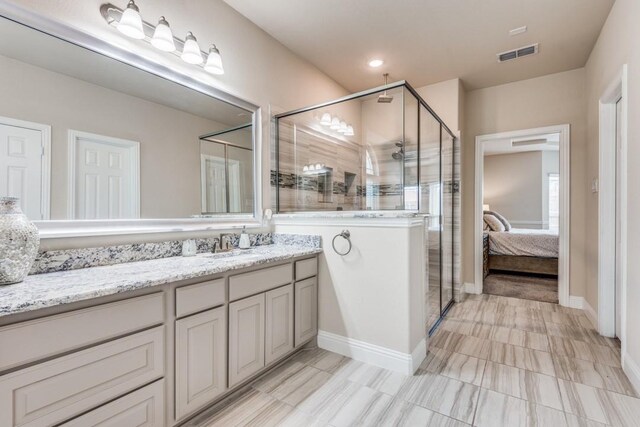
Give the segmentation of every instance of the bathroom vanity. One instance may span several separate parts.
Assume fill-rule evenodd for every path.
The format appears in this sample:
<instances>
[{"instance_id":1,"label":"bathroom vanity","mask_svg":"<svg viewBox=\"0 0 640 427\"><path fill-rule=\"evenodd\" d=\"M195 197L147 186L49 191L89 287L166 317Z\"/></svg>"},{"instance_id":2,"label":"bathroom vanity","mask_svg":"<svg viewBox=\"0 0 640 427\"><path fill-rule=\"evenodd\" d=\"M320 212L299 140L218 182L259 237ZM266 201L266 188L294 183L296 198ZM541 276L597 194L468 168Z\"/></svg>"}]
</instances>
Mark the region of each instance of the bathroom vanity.
<instances>
[{"instance_id":1,"label":"bathroom vanity","mask_svg":"<svg viewBox=\"0 0 640 427\"><path fill-rule=\"evenodd\" d=\"M46 425L91 426L106 422L110 425L176 425L251 381L315 338L317 331L317 256L319 248L268 245L240 253L224 254L202 254L188 258L177 257L29 276L24 283L0 288L0 426L42 426Z\"/></svg>"}]
</instances>

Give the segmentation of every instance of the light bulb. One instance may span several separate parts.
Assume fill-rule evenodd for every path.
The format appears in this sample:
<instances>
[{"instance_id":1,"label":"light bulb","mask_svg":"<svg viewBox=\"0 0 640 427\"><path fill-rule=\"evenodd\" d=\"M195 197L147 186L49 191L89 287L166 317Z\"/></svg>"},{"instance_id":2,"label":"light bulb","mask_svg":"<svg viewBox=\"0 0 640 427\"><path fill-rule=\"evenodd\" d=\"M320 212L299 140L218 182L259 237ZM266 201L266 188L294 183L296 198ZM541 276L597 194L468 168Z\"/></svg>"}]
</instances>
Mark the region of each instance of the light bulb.
<instances>
[{"instance_id":1,"label":"light bulb","mask_svg":"<svg viewBox=\"0 0 640 427\"><path fill-rule=\"evenodd\" d=\"M333 117L331 121L330 129L335 130L341 129L340 128L340 119L337 117Z\"/></svg>"},{"instance_id":2,"label":"light bulb","mask_svg":"<svg viewBox=\"0 0 640 427\"><path fill-rule=\"evenodd\" d=\"M346 122L345 121L341 121L340 124L340 129L339 127L338 132L342 133L346 133L348 131L348 127Z\"/></svg>"},{"instance_id":3,"label":"light bulb","mask_svg":"<svg viewBox=\"0 0 640 427\"><path fill-rule=\"evenodd\" d=\"M309 170L309 166L307 165L306 164L303 168L303 172L308 172Z\"/></svg>"},{"instance_id":4,"label":"light bulb","mask_svg":"<svg viewBox=\"0 0 640 427\"><path fill-rule=\"evenodd\" d=\"M151 44L158 49L164 51L168 52L172 52L176 50L173 35L169 25L163 15L159 20L154 32L153 36L151 40Z\"/></svg>"},{"instance_id":5,"label":"light bulb","mask_svg":"<svg viewBox=\"0 0 640 427\"><path fill-rule=\"evenodd\" d=\"M190 64L200 64L203 62L203 58L195 36L190 32L188 32L187 36L186 36L182 54L181 56L182 60Z\"/></svg>"},{"instance_id":6,"label":"light bulb","mask_svg":"<svg viewBox=\"0 0 640 427\"><path fill-rule=\"evenodd\" d=\"M332 119L330 114L328 113L324 113L321 118L321 122L320 120L321 125L328 126L332 125L331 124Z\"/></svg>"},{"instance_id":7,"label":"light bulb","mask_svg":"<svg viewBox=\"0 0 640 427\"><path fill-rule=\"evenodd\" d=\"M348 125L347 131L343 134L346 136L354 136L354 130L352 125Z\"/></svg>"},{"instance_id":8,"label":"light bulb","mask_svg":"<svg viewBox=\"0 0 640 427\"><path fill-rule=\"evenodd\" d=\"M206 71L211 72L209 73L220 75L224 74L224 71L222 63L222 59L219 51L215 45L212 45L210 48L206 63L204 67Z\"/></svg>"},{"instance_id":9,"label":"light bulb","mask_svg":"<svg viewBox=\"0 0 640 427\"><path fill-rule=\"evenodd\" d=\"M119 31L129 37L136 39L144 39L145 35L139 9L133 0L130 0L126 8L123 12L117 27Z\"/></svg>"},{"instance_id":10,"label":"light bulb","mask_svg":"<svg viewBox=\"0 0 640 427\"><path fill-rule=\"evenodd\" d=\"M315 165L315 169L317 170L321 170L323 167L324 166L320 163L318 163Z\"/></svg>"}]
</instances>

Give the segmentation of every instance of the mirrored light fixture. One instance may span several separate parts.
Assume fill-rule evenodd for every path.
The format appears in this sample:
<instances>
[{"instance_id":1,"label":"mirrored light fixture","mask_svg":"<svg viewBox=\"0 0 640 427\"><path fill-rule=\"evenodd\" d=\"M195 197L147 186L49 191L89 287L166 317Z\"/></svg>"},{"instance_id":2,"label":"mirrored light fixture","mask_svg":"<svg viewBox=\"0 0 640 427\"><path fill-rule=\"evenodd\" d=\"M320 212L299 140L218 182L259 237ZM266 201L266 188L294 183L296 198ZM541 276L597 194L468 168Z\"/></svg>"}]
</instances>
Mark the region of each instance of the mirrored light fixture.
<instances>
[{"instance_id":1,"label":"mirrored light fixture","mask_svg":"<svg viewBox=\"0 0 640 427\"><path fill-rule=\"evenodd\" d=\"M353 136L355 135L354 130L352 125L350 125L347 127L347 131L343 134L346 136Z\"/></svg>"},{"instance_id":2,"label":"mirrored light fixture","mask_svg":"<svg viewBox=\"0 0 640 427\"><path fill-rule=\"evenodd\" d=\"M169 25L164 16L161 16L155 29L153 36L151 40L151 44L158 49L167 52L172 52L176 50L173 35Z\"/></svg>"},{"instance_id":3,"label":"mirrored light fixture","mask_svg":"<svg viewBox=\"0 0 640 427\"><path fill-rule=\"evenodd\" d=\"M331 121L330 129L335 130L341 129L340 128L340 119L337 117L333 117Z\"/></svg>"},{"instance_id":4,"label":"mirrored light fixture","mask_svg":"<svg viewBox=\"0 0 640 427\"><path fill-rule=\"evenodd\" d=\"M205 66L205 70L213 74L221 75L225 73L223 68L222 61L220 53L214 43L210 48L209 52Z\"/></svg>"},{"instance_id":5,"label":"mirrored light fixture","mask_svg":"<svg viewBox=\"0 0 640 427\"><path fill-rule=\"evenodd\" d=\"M348 130L348 126L346 122L345 121L341 121L340 123L340 127L338 130L338 132L345 134Z\"/></svg>"},{"instance_id":6,"label":"mirrored light fixture","mask_svg":"<svg viewBox=\"0 0 640 427\"><path fill-rule=\"evenodd\" d=\"M140 15L138 6L135 4L134 0L130 0L119 21L117 27L118 30L129 37L136 39L144 39L145 35L143 27L142 19Z\"/></svg>"},{"instance_id":7,"label":"mirrored light fixture","mask_svg":"<svg viewBox=\"0 0 640 427\"><path fill-rule=\"evenodd\" d=\"M185 41L181 57L183 61L187 62L187 63L196 65L203 63L203 57L196 39L192 32L188 32Z\"/></svg>"},{"instance_id":8,"label":"mirrored light fixture","mask_svg":"<svg viewBox=\"0 0 640 427\"><path fill-rule=\"evenodd\" d=\"M332 121L332 118L330 114L326 112L322 115L320 122L321 125L326 126L330 126Z\"/></svg>"}]
</instances>

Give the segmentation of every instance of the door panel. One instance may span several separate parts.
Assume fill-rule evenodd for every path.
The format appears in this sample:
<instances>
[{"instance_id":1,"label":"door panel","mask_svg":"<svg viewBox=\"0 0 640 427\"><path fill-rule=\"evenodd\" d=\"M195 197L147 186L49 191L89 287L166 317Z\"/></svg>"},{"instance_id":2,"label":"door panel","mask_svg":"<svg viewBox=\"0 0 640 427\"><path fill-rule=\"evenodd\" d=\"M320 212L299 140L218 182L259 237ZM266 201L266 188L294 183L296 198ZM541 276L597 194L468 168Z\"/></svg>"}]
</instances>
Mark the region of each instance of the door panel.
<instances>
[{"instance_id":1,"label":"door panel","mask_svg":"<svg viewBox=\"0 0 640 427\"><path fill-rule=\"evenodd\" d=\"M318 302L317 289L317 279L315 277L295 283L295 346L297 347L303 344L310 339L317 335L318 328L317 323L317 306Z\"/></svg>"},{"instance_id":2,"label":"door panel","mask_svg":"<svg viewBox=\"0 0 640 427\"><path fill-rule=\"evenodd\" d=\"M265 293L234 302L229 305L229 386L232 387L257 372L265 366L264 340L265 336Z\"/></svg>"},{"instance_id":3,"label":"door panel","mask_svg":"<svg viewBox=\"0 0 640 427\"><path fill-rule=\"evenodd\" d=\"M205 405L210 402L227 389L226 384L226 310L224 306L176 321L176 419L179 419Z\"/></svg>"},{"instance_id":4,"label":"door panel","mask_svg":"<svg viewBox=\"0 0 640 427\"><path fill-rule=\"evenodd\" d=\"M20 197L20 205L23 212L32 220L38 220L43 219L42 194L42 170L43 138L42 131L4 124L0 124L0 196Z\"/></svg>"},{"instance_id":5,"label":"door panel","mask_svg":"<svg viewBox=\"0 0 640 427\"><path fill-rule=\"evenodd\" d=\"M289 285L270 291L266 293L266 326L265 349L266 349L265 360L266 364L270 364L286 354L294 348L294 327L293 323L294 319L294 290L293 285Z\"/></svg>"}]
</instances>

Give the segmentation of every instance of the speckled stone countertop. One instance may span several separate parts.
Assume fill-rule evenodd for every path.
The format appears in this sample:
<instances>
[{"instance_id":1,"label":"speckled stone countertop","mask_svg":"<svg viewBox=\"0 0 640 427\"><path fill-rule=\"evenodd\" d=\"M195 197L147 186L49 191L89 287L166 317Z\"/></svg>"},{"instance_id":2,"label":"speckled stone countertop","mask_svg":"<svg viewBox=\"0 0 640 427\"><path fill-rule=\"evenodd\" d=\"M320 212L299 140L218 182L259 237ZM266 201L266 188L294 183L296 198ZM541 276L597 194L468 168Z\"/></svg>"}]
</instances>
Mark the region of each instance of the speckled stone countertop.
<instances>
[{"instance_id":1,"label":"speckled stone countertop","mask_svg":"<svg viewBox=\"0 0 640 427\"><path fill-rule=\"evenodd\" d=\"M12 285L0 286L0 317L99 297L220 273L322 252L321 248L304 245L284 245L276 244L256 247L246 250L235 249L231 252L215 254L206 253L190 257L174 257L65 271L27 276L24 282Z\"/></svg>"}]
</instances>

